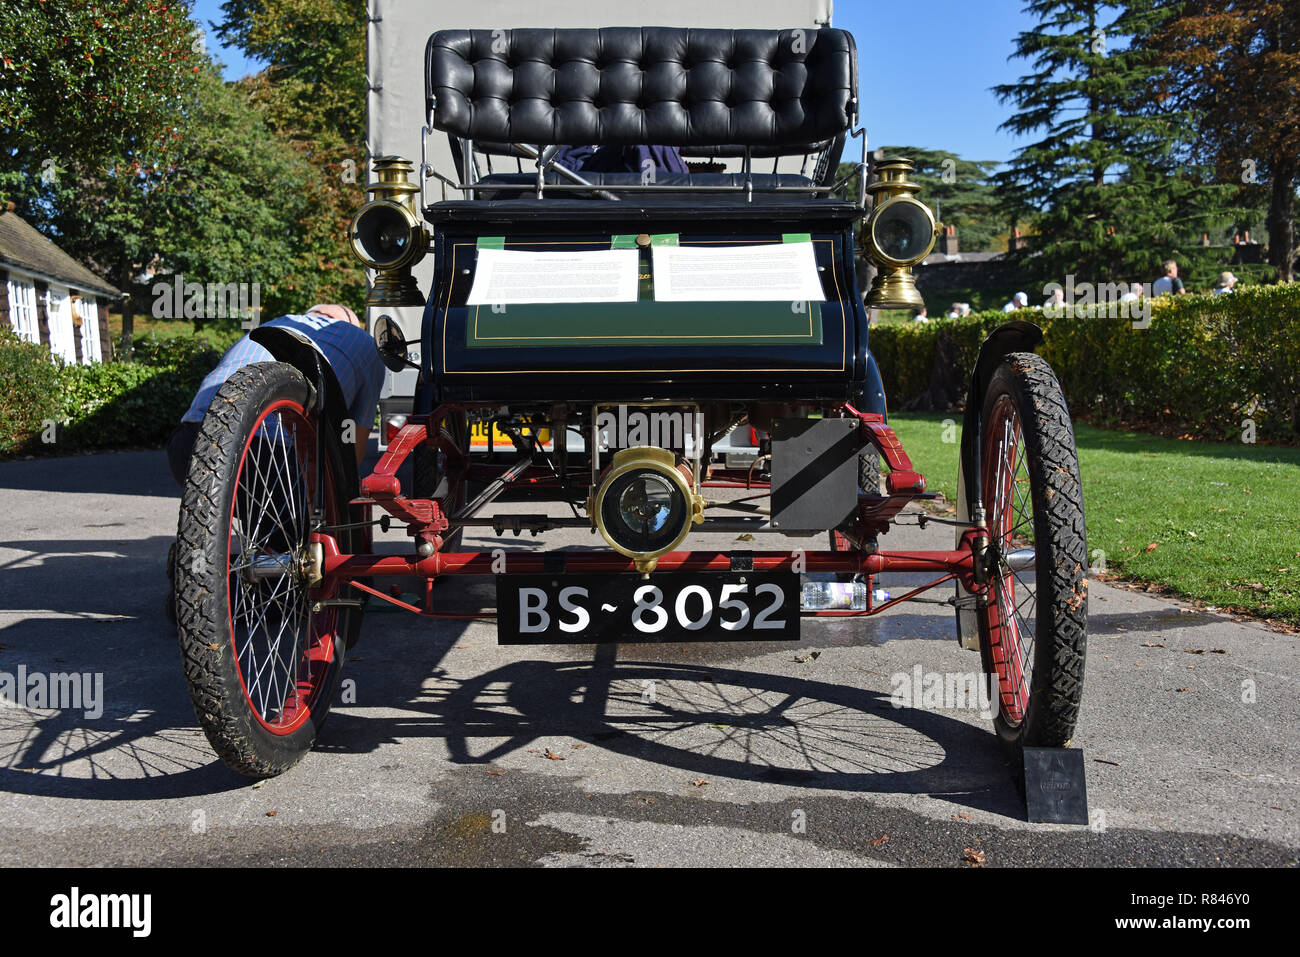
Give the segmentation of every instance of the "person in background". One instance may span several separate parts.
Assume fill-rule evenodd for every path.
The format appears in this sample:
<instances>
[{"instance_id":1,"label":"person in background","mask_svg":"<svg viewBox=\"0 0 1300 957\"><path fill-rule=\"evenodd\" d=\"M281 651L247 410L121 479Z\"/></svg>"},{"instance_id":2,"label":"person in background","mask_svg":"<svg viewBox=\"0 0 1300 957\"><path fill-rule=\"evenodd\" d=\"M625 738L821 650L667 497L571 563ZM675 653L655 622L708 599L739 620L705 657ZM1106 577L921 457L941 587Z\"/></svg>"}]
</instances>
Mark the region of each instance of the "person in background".
<instances>
[{"instance_id":1,"label":"person in background","mask_svg":"<svg viewBox=\"0 0 1300 957\"><path fill-rule=\"evenodd\" d=\"M964 315L961 310L961 303L953 302L950 307L950 309L946 315L946 317L951 319L960 318Z\"/></svg>"},{"instance_id":2,"label":"person in background","mask_svg":"<svg viewBox=\"0 0 1300 957\"><path fill-rule=\"evenodd\" d=\"M1216 295L1233 292L1238 278L1228 270L1221 273L1213 293Z\"/></svg>"},{"instance_id":3,"label":"person in background","mask_svg":"<svg viewBox=\"0 0 1300 957\"><path fill-rule=\"evenodd\" d=\"M366 453L369 430L374 418L385 370L373 341L352 309L338 304L317 304L301 315L285 315L262 325L288 327L304 333L319 347L335 374L343 392L349 418L355 423L356 461L358 468ZM175 480L183 487L188 473L191 452L206 411L219 388L236 369L257 362L274 361L274 355L245 335L224 354L216 367L205 378L168 444L167 451L169 468Z\"/></svg>"},{"instance_id":4,"label":"person in background","mask_svg":"<svg viewBox=\"0 0 1300 957\"><path fill-rule=\"evenodd\" d=\"M971 304L963 302L957 304L959 308L961 317L964 318L969 316L972 310Z\"/></svg>"},{"instance_id":5,"label":"person in background","mask_svg":"<svg viewBox=\"0 0 1300 957\"><path fill-rule=\"evenodd\" d=\"M1173 259L1163 262L1164 275L1152 284L1152 297L1183 294L1185 290L1184 284L1178 277L1178 265Z\"/></svg>"},{"instance_id":6,"label":"person in background","mask_svg":"<svg viewBox=\"0 0 1300 957\"><path fill-rule=\"evenodd\" d=\"M928 323L929 319L926 308L924 305L914 312L913 322L917 322Z\"/></svg>"},{"instance_id":7,"label":"person in background","mask_svg":"<svg viewBox=\"0 0 1300 957\"><path fill-rule=\"evenodd\" d=\"M1028 307L1028 294L1022 291L1014 294L1013 299L1004 305L1003 312L1013 312L1019 309Z\"/></svg>"},{"instance_id":8,"label":"person in background","mask_svg":"<svg viewBox=\"0 0 1300 957\"><path fill-rule=\"evenodd\" d=\"M1137 301L1141 299L1144 293L1144 288L1142 283L1138 282L1132 282L1129 289L1124 295L1120 297L1120 302L1128 302Z\"/></svg>"},{"instance_id":9,"label":"person in background","mask_svg":"<svg viewBox=\"0 0 1300 957\"><path fill-rule=\"evenodd\" d=\"M1054 288L1051 296L1044 304L1044 309L1060 309L1064 304L1065 299L1063 290L1058 286Z\"/></svg>"}]
</instances>

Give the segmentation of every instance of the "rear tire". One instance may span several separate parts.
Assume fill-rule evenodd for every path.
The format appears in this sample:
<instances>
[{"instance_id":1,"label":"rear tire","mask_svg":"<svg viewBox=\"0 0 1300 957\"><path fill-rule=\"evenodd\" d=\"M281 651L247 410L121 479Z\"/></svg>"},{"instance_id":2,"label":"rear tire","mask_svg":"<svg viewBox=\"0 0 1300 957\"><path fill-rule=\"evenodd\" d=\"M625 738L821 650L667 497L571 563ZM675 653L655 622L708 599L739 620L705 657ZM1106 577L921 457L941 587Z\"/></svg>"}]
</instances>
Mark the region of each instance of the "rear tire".
<instances>
[{"instance_id":1,"label":"rear tire","mask_svg":"<svg viewBox=\"0 0 1300 957\"><path fill-rule=\"evenodd\" d=\"M336 427L321 428L320 412L308 409L310 390L301 372L289 365L270 361L238 368L216 393L199 431L182 497L175 562L177 626L187 683L198 720L216 753L234 770L255 777L268 777L289 769L312 747L338 687L346 646L360 628L361 609L335 606L312 612L316 595L305 568L310 564L310 538L316 524L336 525L351 521L348 503L355 493L355 470L344 459ZM340 550L354 551L355 528L335 532ZM318 495L317 447L322 450Z\"/></svg>"},{"instance_id":2,"label":"rear tire","mask_svg":"<svg viewBox=\"0 0 1300 957\"><path fill-rule=\"evenodd\" d=\"M1073 429L1064 397L1049 363L1033 353L1009 353L991 378L982 406L981 492L990 528L990 566L989 605L976 611L985 672L998 677L998 709L993 721L999 738L1011 746L1066 747L1074 735L1082 695L1087 629L1087 554L1081 485ZM1027 566L1015 571L1006 558L1015 550L1033 546L1032 580Z\"/></svg>"}]
</instances>

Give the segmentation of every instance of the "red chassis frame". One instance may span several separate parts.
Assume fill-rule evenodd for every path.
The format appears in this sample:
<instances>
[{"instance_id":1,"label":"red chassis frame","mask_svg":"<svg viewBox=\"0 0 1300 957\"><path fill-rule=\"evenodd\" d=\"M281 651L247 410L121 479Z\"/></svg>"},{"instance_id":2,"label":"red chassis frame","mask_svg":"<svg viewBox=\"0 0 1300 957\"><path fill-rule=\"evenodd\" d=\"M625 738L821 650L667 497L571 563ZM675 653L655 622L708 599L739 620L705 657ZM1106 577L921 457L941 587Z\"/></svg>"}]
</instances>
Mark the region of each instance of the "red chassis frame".
<instances>
[{"instance_id":1,"label":"red chassis frame","mask_svg":"<svg viewBox=\"0 0 1300 957\"><path fill-rule=\"evenodd\" d=\"M559 489L560 482L551 471L535 465L523 468L471 463L467 453L441 428L431 439L428 425L467 411L463 406L447 404L427 416L412 416L394 437L372 473L360 482L361 496L351 504L360 508L366 526L376 505L405 526L421 552L415 556L340 553L334 536L315 532L311 540L322 547L321 580L315 593L318 601L336 600L341 586L347 585L419 615L434 618L496 618L496 612L434 612L432 596L433 580L446 575L492 575L497 552L440 552L450 522L439 499L412 499L403 495L396 472L411 453L427 442L446 456L449 473L462 481L472 476L505 481L502 489ZM874 536L885 533L894 517L925 491L925 482L880 414L864 413L845 403L830 411L859 419L861 439L874 445L888 466L885 496L861 495L854 527L836 532L846 545L844 550L743 552L744 571L795 570L797 561L801 572L861 573L869 577L885 572L942 572L940 577L878 605L869 586L865 610L803 610L804 617L856 617L873 615L948 581L957 580L979 600L988 588L980 561L989 540L986 527L972 523L962 535L960 547L949 551L882 551L875 547ZM634 573L634 561L616 552L562 551L511 551L506 554L511 574ZM737 571L731 553L679 551L658 558L657 572ZM361 578L411 576L425 579L423 609L356 580ZM713 478L700 484L707 488L769 488L768 483L755 483L741 470L713 470Z\"/></svg>"}]
</instances>

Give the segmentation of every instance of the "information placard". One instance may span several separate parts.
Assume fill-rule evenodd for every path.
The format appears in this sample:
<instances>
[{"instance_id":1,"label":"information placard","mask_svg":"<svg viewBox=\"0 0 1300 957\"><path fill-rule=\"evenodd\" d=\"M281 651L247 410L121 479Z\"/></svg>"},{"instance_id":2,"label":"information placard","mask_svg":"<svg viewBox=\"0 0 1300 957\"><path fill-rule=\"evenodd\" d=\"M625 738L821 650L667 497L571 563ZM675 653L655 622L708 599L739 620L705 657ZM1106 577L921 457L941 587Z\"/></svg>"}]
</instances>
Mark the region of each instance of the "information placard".
<instances>
[{"instance_id":1,"label":"information placard","mask_svg":"<svg viewBox=\"0 0 1300 957\"><path fill-rule=\"evenodd\" d=\"M803 242L732 247L684 246L655 245L652 249L655 300L668 302L703 301L825 301L811 242Z\"/></svg>"},{"instance_id":2,"label":"information placard","mask_svg":"<svg viewBox=\"0 0 1300 957\"><path fill-rule=\"evenodd\" d=\"M574 252L541 252L480 249L477 253L477 264L473 283L467 301L468 305L506 305L517 304L634 302L637 298L638 270L638 253L634 250L609 250Z\"/></svg>"}]
</instances>

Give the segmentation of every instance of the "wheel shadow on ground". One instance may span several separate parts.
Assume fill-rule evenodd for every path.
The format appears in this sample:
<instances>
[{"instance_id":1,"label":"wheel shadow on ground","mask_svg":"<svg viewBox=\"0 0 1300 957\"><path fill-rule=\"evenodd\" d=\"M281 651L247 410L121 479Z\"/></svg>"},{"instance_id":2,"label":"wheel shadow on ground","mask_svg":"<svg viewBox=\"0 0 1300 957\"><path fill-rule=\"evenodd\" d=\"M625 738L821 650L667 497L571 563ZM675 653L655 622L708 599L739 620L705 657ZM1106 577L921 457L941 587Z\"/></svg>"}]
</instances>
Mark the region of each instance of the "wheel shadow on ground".
<instances>
[{"instance_id":1,"label":"wheel shadow on ground","mask_svg":"<svg viewBox=\"0 0 1300 957\"><path fill-rule=\"evenodd\" d=\"M853 793L931 793L968 807L1019 817L1024 815L1006 762L988 728L925 710L895 709L885 695L854 687L751 670L738 658L729 662L651 661L662 646L585 646L565 661L515 660L463 681L452 680L441 666L446 653L463 638L468 621L439 620L384 636L385 616L373 615L343 671L364 690L364 706L402 711L374 717L346 704L325 725L317 750L343 755L373 752L388 742L415 737L444 739L453 764L488 764L514 752L545 749L544 738L563 736L604 750L708 777ZM94 719L72 710L0 709L0 787L15 793L96 800L151 800L216 793L246 787L251 781L229 770L214 756L193 715L172 628L163 615L169 535L125 541L29 541L0 543L27 554L4 565L0 607L37 609L0 631L0 670L87 673L103 675L103 714ZM124 583L117 590L85 587L95 581Z\"/></svg>"},{"instance_id":2,"label":"wheel shadow on ground","mask_svg":"<svg viewBox=\"0 0 1300 957\"><path fill-rule=\"evenodd\" d=\"M0 708L0 790L41 796L101 800L145 800L205 794L234 789L248 782L232 774L215 757L198 727L185 685L175 631L165 617L166 557L171 535L129 540L29 540L0 542L0 549L20 553L0 561L0 607L11 622L0 630L0 670L15 682ZM19 672L33 674L89 676L102 688L94 702L73 700L79 707L37 708L16 706L34 701L27 691L16 701Z\"/></svg>"},{"instance_id":3,"label":"wheel shadow on ground","mask_svg":"<svg viewBox=\"0 0 1300 957\"><path fill-rule=\"evenodd\" d=\"M566 757L547 748L560 738L703 777L849 793L932 794L962 806L1024 819L1024 808L1008 763L991 730L931 711L894 707L888 696L855 687L737 668L618 659L619 653L643 654L647 649L601 645L582 661L517 660L461 682L435 669L433 687L407 699L399 716L371 716L358 709L334 713L316 750L341 754L366 753L399 739L436 738L444 740L453 764L490 766L505 757L530 752L540 757ZM406 683L389 669L376 666L353 672L367 699L386 707L399 700ZM438 646L457 641L454 628L439 637Z\"/></svg>"}]
</instances>

